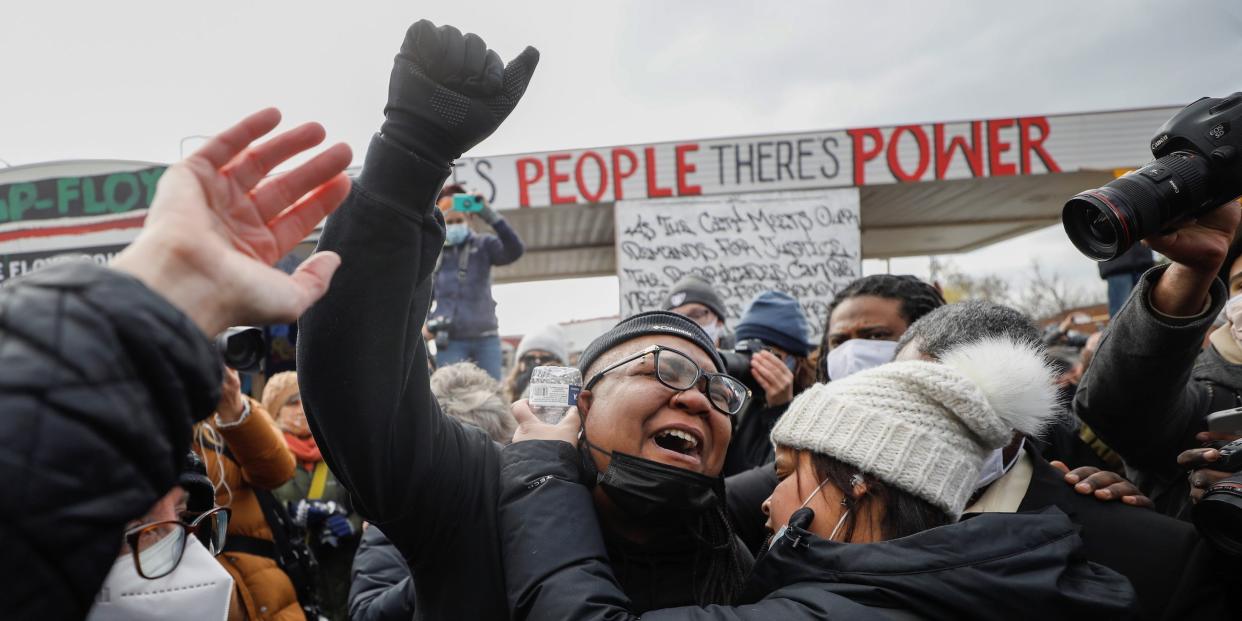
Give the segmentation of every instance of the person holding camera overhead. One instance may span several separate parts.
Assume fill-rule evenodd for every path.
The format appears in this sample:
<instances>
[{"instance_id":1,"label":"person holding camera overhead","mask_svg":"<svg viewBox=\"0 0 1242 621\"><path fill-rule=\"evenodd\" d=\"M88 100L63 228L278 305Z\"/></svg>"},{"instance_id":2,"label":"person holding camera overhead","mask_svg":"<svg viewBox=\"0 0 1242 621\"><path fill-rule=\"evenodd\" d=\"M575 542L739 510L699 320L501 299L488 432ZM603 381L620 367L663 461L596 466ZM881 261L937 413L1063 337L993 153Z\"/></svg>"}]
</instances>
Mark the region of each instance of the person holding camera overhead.
<instances>
[{"instance_id":1,"label":"person holding camera overhead","mask_svg":"<svg viewBox=\"0 0 1242 621\"><path fill-rule=\"evenodd\" d=\"M294 584L278 563L275 540L277 534L265 510L264 497L294 476L295 459L268 413L259 402L242 394L238 372L226 367L219 402L214 415L194 426L192 448L203 461L216 494L216 504L232 510L225 547L217 558L234 580L234 592L230 606L229 619L288 620L306 618Z\"/></svg>"},{"instance_id":2,"label":"person holding camera overhead","mask_svg":"<svg viewBox=\"0 0 1242 621\"><path fill-rule=\"evenodd\" d=\"M460 184L450 184L441 189L436 205L444 215L446 235L442 254L435 270L433 308L424 328L424 339L435 340L437 364L443 366L470 360L497 380L501 379L501 353L494 299L491 294L491 268L516 262L524 254L524 245L507 221L489 207L482 196L468 194ZM470 229L477 217L492 227L497 235L477 235Z\"/></svg>"},{"instance_id":3,"label":"person holding camera overhead","mask_svg":"<svg viewBox=\"0 0 1242 621\"><path fill-rule=\"evenodd\" d=\"M1146 272L1105 333L1090 367L1079 382L1073 411L1125 460L1129 476L1154 502L1158 512L1189 520L1192 496L1226 475L1209 468L1217 452L1202 447L1204 442L1234 439L1227 431L1209 432L1208 414L1242 405L1242 346L1235 338L1231 322L1210 334L1208 348L1201 348L1217 314L1242 293L1242 248L1237 236L1241 211L1234 200L1170 233L1146 239L1147 245L1172 260ZM1188 475L1184 468L1205 467Z\"/></svg>"},{"instance_id":4,"label":"person holding camera overhead","mask_svg":"<svg viewBox=\"0 0 1242 621\"><path fill-rule=\"evenodd\" d=\"M725 356L731 374L743 379L753 395L738 423L726 459L724 470L726 476L739 473L770 462L774 459L773 447L769 438L772 429L794 397L815 383L815 368L808 358L811 348L808 339L808 323L797 300L783 292L767 291L757 295L745 310L736 327L735 355ZM748 355L748 370L732 367Z\"/></svg>"}]
</instances>

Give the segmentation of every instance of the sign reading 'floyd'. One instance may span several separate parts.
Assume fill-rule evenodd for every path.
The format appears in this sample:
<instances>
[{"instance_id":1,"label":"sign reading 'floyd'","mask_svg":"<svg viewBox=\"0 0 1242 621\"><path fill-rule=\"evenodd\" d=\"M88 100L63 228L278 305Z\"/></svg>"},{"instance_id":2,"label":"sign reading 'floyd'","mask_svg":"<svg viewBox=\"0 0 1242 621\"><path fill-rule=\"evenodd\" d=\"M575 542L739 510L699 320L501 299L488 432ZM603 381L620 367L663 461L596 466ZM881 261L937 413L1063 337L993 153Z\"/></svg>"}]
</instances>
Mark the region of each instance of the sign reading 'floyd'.
<instances>
[{"instance_id":1,"label":"sign reading 'floyd'","mask_svg":"<svg viewBox=\"0 0 1242 621\"><path fill-rule=\"evenodd\" d=\"M0 185L0 223L13 223L133 212L147 209L152 201L158 180L164 170L163 166L130 172L121 172L103 175L79 177L66 177Z\"/></svg>"},{"instance_id":2,"label":"sign reading 'floyd'","mask_svg":"<svg viewBox=\"0 0 1242 621\"><path fill-rule=\"evenodd\" d=\"M105 262L118 250L128 244L137 234L153 199L158 181L166 167L154 167L96 175L55 177L0 185L0 281L59 262L63 255L85 253L90 260Z\"/></svg>"},{"instance_id":3,"label":"sign reading 'floyd'","mask_svg":"<svg viewBox=\"0 0 1242 621\"><path fill-rule=\"evenodd\" d=\"M622 316L662 308L671 286L687 274L696 274L709 282L725 302L728 324L733 325L751 299L765 290L779 290L799 300L815 338L822 329L823 319L836 292L861 275L859 192L854 188L801 191L789 191L659 200L622 201L616 204L616 247Z\"/></svg>"}]
</instances>

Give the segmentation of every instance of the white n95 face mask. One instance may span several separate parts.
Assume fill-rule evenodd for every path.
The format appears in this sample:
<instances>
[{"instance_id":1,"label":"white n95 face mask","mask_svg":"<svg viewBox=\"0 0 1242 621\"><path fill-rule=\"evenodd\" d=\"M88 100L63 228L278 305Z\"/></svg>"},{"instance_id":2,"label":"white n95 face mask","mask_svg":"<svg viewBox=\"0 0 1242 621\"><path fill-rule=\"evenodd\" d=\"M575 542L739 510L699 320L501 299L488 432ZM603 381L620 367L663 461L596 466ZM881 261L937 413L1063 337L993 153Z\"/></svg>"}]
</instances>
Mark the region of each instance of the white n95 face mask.
<instances>
[{"instance_id":1,"label":"white n95 face mask","mask_svg":"<svg viewBox=\"0 0 1242 621\"><path fill-rule=\"evenodd\" d=\"M700 326L707 335L710 341L718 346L719 342L719 339L723 332L723 326L719 323L714 323L707 326Z\"/></svg>"},{"instance_id":2,"label":"white n95 face mask","mask_svg":"<svg viewBox=\"0 0 1242 621\"><path fill-rule=\"evenodd\" d=\"M139 621L175 618L191 618L223 621L227 618L233 589L233 578L193 535L189 535L179 566L167 576L152 580L145 579L138 574L132 557L128 554L118 558L106 578L87 617L87 621ZM153 546L172 545L176 537L168 536Z\"/></svg>"},{"instance_id":3,"label":"white n95 face mask","mask_svg":"<svg viewBox=\"0 0 1242 621\"><path fill-rule=\"evenodd\" d=\"M851 339L834 348L828 352L827 363L828 376L830 380L840 380L855 373L875 367L893 360L896 352L898 343L894 341L865 339Z\"/></svg>"},{"instance_id":4,"label":"white n95 face mask","mask_svg":"<svg viewBox=\"0 0 1242 621\"><path fill-rule=\"evenodd\" d=\"M1242 347L1242 293L1229 299L1224 308L1225 316L1230 325L1230 332L1236 342Z\"/></svg>"}]
</instances>

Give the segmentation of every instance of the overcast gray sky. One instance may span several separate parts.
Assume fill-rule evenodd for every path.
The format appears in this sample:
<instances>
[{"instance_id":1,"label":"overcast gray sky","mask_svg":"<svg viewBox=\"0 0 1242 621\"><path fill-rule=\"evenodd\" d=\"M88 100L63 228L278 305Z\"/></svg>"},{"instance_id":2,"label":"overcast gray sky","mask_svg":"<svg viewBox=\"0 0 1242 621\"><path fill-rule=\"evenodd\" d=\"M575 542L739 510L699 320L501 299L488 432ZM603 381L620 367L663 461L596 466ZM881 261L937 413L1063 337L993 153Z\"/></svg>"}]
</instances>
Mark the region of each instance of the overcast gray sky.
<instances>
[{"instance_id":1,"label":"overcast gray sky","mask_svg":"<svg viewBox=\"0 0 1242 621\"><path fill-rule=\"evenodd\" d=\"M407 25L421 16L476 32L508 59L529 43L541 49L542 62L525 99L505 125L473 154L494 154L760 133L1182 104L1204 95L1219 96L1242 88L1242 3L1227 0L998 2L981 0L830 2L414 2L232 1L192 3L119 1L10 3L1 43L6 113L0 119L0 157L12 164L81 157L169 161L177 159L182 137L213 132L256 108L276 104L290 121L319 120L332 138L352 144L358 158L381 119L389 68ZM562 282L498 287L502 330L519 333L550 317L579 318L615 313L615 280L593 279L569 291ZM1077 256L1055 228L953 259L961 268L1015 275L1038 253L1067 278L1102 289L1091 263ZM926 273L926 259L894 260L894 270Z\"/></svg>"}]
</instances>

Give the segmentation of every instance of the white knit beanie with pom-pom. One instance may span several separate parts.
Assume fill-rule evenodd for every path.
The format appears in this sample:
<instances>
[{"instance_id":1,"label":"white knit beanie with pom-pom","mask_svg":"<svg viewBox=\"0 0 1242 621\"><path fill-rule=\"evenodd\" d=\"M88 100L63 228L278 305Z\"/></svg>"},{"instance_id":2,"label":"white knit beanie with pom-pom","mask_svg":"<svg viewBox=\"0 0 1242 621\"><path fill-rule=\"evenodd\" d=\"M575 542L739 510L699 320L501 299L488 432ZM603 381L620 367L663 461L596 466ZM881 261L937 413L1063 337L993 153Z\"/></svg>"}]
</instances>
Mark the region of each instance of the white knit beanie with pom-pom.
<instances>
[{"instance_id":1,"label":"white knit beanie with pom-pom","mask_svg":"<svg viewBox=\"0 0 1242 621\"><path fill-rule=\"evenodd\" d=\"M818 384L799 395L776 424L770 436L775 445L828 455L937 506L956 520L974 490L982 464L991 451L1008 445L1014 431L1038 436L1056 416L1054 372L1037 346L1003 338L990 338L958 346L942 355L940 363L920 361L891 362L828 384Z\"/></svg>"}]
</instances>

